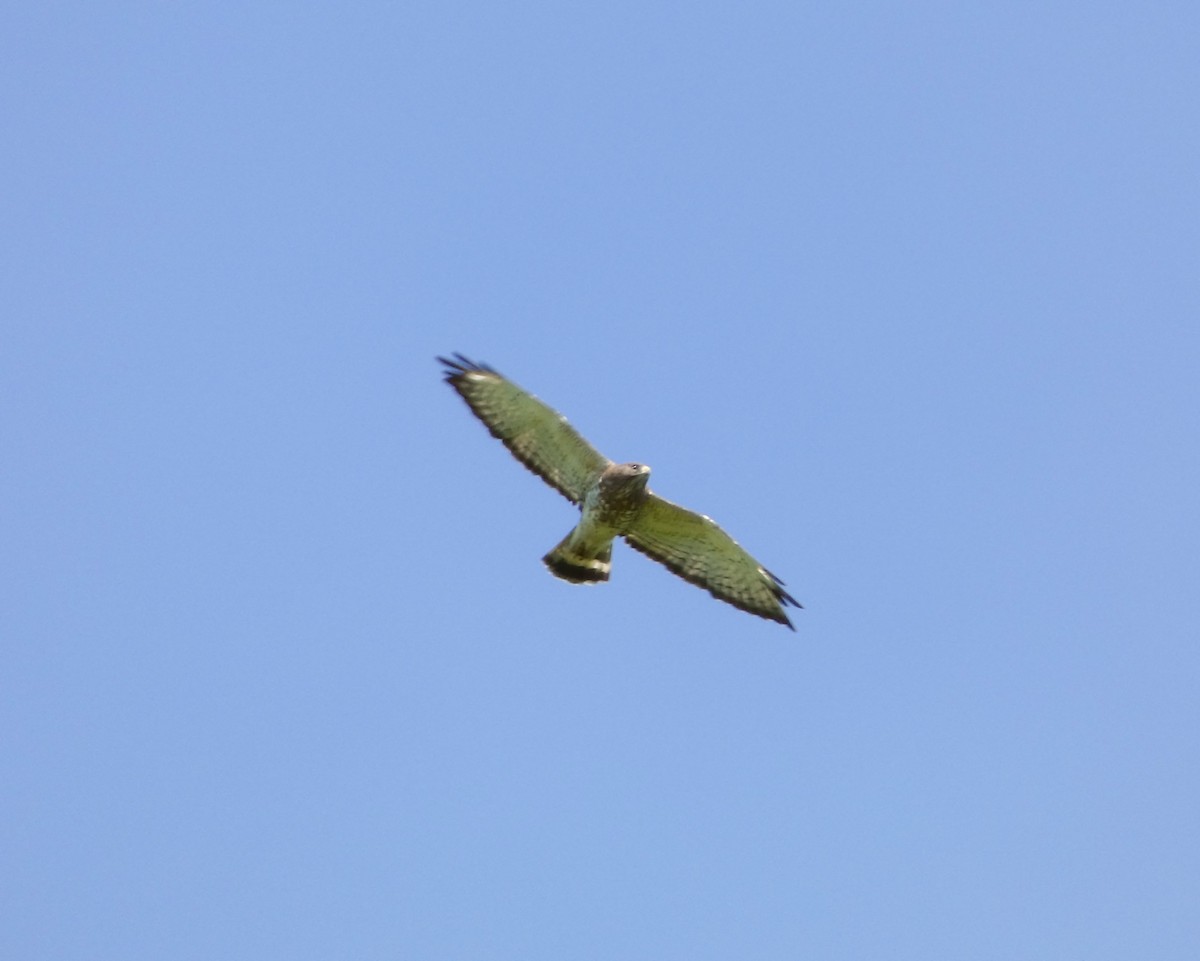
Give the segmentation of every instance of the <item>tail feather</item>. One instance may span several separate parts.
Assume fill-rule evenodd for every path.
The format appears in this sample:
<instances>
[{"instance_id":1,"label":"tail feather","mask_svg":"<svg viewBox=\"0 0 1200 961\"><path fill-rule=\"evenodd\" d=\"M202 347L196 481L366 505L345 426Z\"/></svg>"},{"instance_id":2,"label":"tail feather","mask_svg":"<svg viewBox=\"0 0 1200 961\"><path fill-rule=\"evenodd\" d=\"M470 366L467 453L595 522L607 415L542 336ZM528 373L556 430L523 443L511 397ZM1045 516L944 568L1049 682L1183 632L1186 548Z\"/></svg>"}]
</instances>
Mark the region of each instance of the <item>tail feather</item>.
<instances>
[{"instance_id":1,"label":"tail feather","mask_svg":"<svg viewBox=\"0 0 1200 961\"><path fill-rule=\"evenodd\" d=\"M584 545L572 544L573 531L549 553L542 560L553 575L573 583L592 583L608 581L611 567L612 540L599 549L589 549Z\"/></svg>"}]
</instances>

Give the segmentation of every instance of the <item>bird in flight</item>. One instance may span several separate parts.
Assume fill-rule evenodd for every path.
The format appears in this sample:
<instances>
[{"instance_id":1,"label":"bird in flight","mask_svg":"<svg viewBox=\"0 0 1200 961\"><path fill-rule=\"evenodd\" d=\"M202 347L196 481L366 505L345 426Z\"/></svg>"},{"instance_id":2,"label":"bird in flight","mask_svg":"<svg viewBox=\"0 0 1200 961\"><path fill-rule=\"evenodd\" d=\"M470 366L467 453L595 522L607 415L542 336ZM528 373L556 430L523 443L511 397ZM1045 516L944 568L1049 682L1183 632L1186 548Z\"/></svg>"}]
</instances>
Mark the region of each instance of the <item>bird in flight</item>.
<instances>
[{"instance_id":1,"label":"bird in flight","mask_svg":"<svg viewBox=\"0 0 1200 961\"><path fill-rule=\"evenodd\" d=\"M795 629L783 608L801 605L784 590L784 582L761 565L709 517L695 513L656 495L647 486L651 468L642 463L615 463L598 452L556 411L485 364L477 364L455 352L452 359L436 358L445 368L445 378L487 428L523 464L581 509L580 521L565 538L542 559L553 575L576 584L608 581L613 540L620 535L631 546L717 598L747 612Z\"/></svg>"}]
</instances>

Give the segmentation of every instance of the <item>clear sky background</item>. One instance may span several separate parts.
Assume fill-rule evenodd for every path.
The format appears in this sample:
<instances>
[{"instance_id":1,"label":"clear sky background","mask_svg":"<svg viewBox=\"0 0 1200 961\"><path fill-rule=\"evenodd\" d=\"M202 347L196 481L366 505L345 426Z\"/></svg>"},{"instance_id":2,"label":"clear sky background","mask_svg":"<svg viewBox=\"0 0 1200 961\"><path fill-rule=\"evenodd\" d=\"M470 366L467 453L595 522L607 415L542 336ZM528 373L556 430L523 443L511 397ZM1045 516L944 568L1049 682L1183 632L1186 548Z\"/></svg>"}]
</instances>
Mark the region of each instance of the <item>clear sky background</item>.
<instances>
[{"instance_id":1,"label":"clear sky background","mask_svg":"<svg viewBox=\"0 0 1200 961\"><path fill-rule=\"evenodd\" d=\"M1200 10L1195 3L437 3L12 4L0 18L2 337L0 341L0 956L13 959L1087 959L1200 957L1200 108ZM577 588L550 577L538 560L575 522L571 506L512 460L441 381L434 355L453 351L486 361L554 405L611 458L649 462L657 492L716 518L804 602L793 633L725 606L620 544L609 585Z\"/></svg>"}]
</instances>

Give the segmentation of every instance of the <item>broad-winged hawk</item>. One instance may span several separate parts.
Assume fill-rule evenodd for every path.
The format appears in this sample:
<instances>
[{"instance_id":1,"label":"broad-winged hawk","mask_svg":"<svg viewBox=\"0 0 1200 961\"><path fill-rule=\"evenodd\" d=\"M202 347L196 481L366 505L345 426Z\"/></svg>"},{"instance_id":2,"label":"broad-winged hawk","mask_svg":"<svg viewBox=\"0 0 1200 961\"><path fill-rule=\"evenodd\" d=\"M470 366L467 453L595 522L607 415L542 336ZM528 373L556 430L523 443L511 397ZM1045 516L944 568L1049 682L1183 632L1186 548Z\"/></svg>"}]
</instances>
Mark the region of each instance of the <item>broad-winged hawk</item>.
<instances>
[{"instance_id":1,"label":"broad-winged hawk","mask_svg":"<svg viewBox=\"0 0 1200 961\"><path fill-rule=\"evenodd\" d=\"M560 414L489 367L455 354L454 359L436 358L446 367L445 378L495 437L502 441L515 457L581 509L580 523L542 559L553 575L574 583L593 583L609 580L612 543L617 536L681 577L709 591L716 598L748 612L794 628L784 610L787 605L802 606L784 590L784 582L762 566L711 519L663 499L647 488L651 468L639 463L616 464L595 450Z\"/></svg>"}]
</instances>

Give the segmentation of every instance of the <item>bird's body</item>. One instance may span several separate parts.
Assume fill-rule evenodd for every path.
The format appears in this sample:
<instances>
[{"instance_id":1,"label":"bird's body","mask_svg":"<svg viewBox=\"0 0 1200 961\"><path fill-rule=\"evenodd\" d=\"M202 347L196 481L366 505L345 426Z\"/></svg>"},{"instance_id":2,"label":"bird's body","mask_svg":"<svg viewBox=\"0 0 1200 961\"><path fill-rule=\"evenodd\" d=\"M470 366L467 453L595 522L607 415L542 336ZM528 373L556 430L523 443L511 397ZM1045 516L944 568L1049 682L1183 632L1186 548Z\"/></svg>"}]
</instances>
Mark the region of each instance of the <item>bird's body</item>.
<instances>
[{"instance_id":1,"label":"bird's body","mask_svg":"<svg viewBox=\"0 0 1200 961\"><path fill-rule=\"evenodd\" d=\"M784 583L759 564L708 517L691 512L656 495L647 486L651 468L639 463L616 464L599 453L558 413L487 366L476 364L457 353L454 360L438 358L446 367L446 379L490 431L507 446L514 456L581 509L580 523L542 559L553 575L574 583L595 583L609 580L612 542L617 536L688 581L708 590L713 596L743 610L794 628L783 609L786 605L801 606L782 588Z\"/></svg>"},{"instance_id":2,"label":"bird's body","mask_svg":"<svg viewBox=\"0 0 1200 961\"><path fill-rule=\"evenodd\" d=\"M551 572L563 579L578 583L608 580L611 565L611 548L614 537L627 535L635 529L638 517L650 495L646 486L651 471L647 466L638 464L614 464L604 469L585 493L581 506L581 519L574 529L543 560Z\"/></svg>"}]
</instances>

